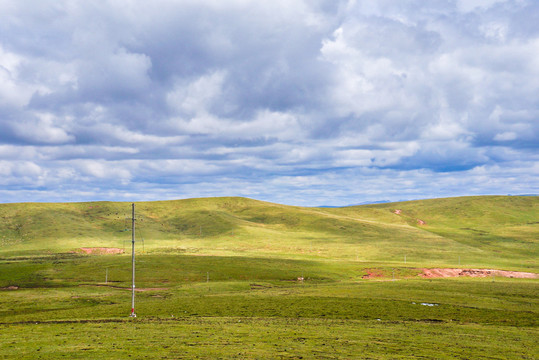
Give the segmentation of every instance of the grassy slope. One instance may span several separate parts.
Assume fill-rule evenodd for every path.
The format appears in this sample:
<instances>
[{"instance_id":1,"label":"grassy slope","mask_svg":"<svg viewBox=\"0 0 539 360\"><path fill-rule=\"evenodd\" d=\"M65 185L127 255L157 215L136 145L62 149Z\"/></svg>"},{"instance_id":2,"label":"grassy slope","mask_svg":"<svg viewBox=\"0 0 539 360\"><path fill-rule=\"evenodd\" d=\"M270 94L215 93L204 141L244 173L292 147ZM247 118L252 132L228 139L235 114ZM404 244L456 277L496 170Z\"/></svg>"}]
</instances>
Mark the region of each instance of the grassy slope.
<instances>
[{"instance_id":1,"label":"grassy slope","mask_svg":"<svg viewBox=\"0 0 539 360\"><path fill-rule=\"evenodd\" d=\"M144 250L148 252L174 252L220 255L345 260L392 263L405 262L422 266L454 266L487 267L537 271L539 227L539 197L502 197L488 196L442 199L331 209L292 207L241 198L216 198L137 203L138 240L144 239ZM39 251L62 252L94 246L129 248L131 238L130 227L130 203L97 202L93 203L50 204L0 204L0 255L14 255ZM425 221L426 225L418 226L417 219ZM393 213L396 208L402 211L400 215Z\"/></svg>"},{"instance_id":2,"label":"grassy slope","mask_svg":"<svg viewBox=\"0 0 539 360\"><path fill-rule=\"evenodd\" d=\"M459 256L463 266L504 268L537 272L538 197L478 197L434 200L331 209L290 207L241 198L195 199L137 204L139 236L144 236L144 255L138 241L137 288L158 288L137 294L137 319L130 319L130 238L130 203L22 204L0 204L0 357L9 359L66 358L120 359L135 358L387 358L534 359L539 357L537 342L539 301L537 280L501 279L417 279L415 266L458 266ZM88 256L67 251L89 246L126 247L126 255ZM393 274L398 281L362 280L369 268L390 280ZM306 282L294 281L304 275ZM419 227L417 219L427 222Z\"/></svg>"}]
</instances>

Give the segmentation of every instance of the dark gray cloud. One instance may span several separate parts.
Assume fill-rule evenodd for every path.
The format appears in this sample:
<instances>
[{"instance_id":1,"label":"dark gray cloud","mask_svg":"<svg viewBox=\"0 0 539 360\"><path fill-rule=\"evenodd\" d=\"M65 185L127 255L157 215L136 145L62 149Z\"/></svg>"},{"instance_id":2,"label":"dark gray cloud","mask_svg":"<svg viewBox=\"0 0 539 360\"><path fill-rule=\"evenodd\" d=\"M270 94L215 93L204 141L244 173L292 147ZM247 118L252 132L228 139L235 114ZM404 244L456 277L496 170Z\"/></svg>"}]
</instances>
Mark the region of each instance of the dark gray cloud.
<instances>
[{"instance_id":1,"label":"dark gray cloud","mask_svg":"<svg viewBox=\"0 0 539 360\"><path fill-rule=\"evenodd\" d=\"M346 204L372 200L501 193L538 193L539 39L537 1L525 0L388 1L383 0L297 1L196 0L139 2L120 0L98 3L89 2L8 0L0 3L3 20L0 24L0 201L50 201L106 199L145 200L200 196L239 195L292 204Z\"/></svg>"}]
</instances>

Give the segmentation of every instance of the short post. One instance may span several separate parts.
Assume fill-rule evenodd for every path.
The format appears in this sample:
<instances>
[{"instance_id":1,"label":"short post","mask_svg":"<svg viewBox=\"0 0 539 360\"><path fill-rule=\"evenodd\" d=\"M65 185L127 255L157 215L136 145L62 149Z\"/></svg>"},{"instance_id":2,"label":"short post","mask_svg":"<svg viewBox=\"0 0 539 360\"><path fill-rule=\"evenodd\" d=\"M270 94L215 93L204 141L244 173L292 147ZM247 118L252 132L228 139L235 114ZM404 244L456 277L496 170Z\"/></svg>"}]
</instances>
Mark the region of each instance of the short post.
<instances>
[{"instance_id":1,"label":"short post","mask_svg":"<svg viewBox=\"0 0 539 360\"><path fill-rule=\"evenodd\" d=\"M105 284L109 283L108 282L108 266L106 269L106 275Z\"/></svg>"}]
</instances>

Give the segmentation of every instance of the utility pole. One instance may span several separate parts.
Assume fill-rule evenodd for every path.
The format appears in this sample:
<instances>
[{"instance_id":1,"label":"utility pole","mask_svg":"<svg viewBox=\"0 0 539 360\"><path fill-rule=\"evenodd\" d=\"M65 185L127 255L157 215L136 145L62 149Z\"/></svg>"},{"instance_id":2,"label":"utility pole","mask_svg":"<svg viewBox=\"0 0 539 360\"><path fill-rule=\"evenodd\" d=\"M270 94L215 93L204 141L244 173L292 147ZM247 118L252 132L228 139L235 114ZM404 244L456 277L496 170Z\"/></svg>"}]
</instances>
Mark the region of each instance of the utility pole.
<instances>
[{"instance_id":1,"label":"utility pole","mask_svg":"<svg viewBox=\"0 0 539 360\"><path fill-rule=\"evenodd\" d=\"M135 310L135 205L136 204L132 203L132 305L130 317L136 317Z\"/></svg>"}]
</instances>

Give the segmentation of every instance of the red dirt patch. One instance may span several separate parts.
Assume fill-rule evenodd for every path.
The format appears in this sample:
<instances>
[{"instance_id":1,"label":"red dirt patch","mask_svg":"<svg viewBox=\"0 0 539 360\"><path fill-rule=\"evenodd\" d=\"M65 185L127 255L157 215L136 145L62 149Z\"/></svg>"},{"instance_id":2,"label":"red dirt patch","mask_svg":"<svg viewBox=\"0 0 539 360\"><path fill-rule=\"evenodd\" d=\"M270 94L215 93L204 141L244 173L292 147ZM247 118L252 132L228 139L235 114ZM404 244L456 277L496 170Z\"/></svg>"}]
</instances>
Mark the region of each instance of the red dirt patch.
<instances>
[{"instance_id":1,"label":"red dirt patch","mask_svg":"<svg viewBox=\"0 0 539 360\"><path fill-rule=\"evenodd\" d=\"M455 269L448 268L444 269L422 269L423 273L418 276L426 278L436 278L457 277L461 277L465 276L470 277L482 277L495 276L513 278L527 278L532 279L539 278L539 274L531 273L527 272L507 271L502 270L482 269Z\"/></svg>"},{"instance_id":2,"label":"red dirt patch","mask_svg":"<svg viewBox=\"0 0 539 360\"><path fill-rule=\"evenodd\" d=\"M417 219L417 224L423 226L421 225L426 225L426 222L420 219Z\"/></svg>"},{"instance_id":3,"label":"red dirt patch","mask_svg":"<svg viewBox=\"0 0 539 360\"><path fill-rule=\"evenodd\" d=\"M402 212L402 210L398 209L397 208L394 212L395 214L400 215Z\"/></svg>"},{"instance_id":4,"label":"red dirt patch","mask_svg":"<svg viewBox=\"0 0 539 360\"><path fill-rule=\"evenodd\" d=\"M366 269L364 270L368 273L367 274L362 276L363 279L382 278L386 276L385 275L380 269Z\"/></svg>"},{"instance_id":5,"label":"red dirt patch","mask_svg":"<svg viewBox=\"0 0 539 360\"><path fill-rule=\"evenodd\" d=\"M84 253L87 254L98 255L119 254L123 254L125 250L117 248L116 248L94 247L96 248L80 248L79 250Z\"/></svg>"}]
</instances>

